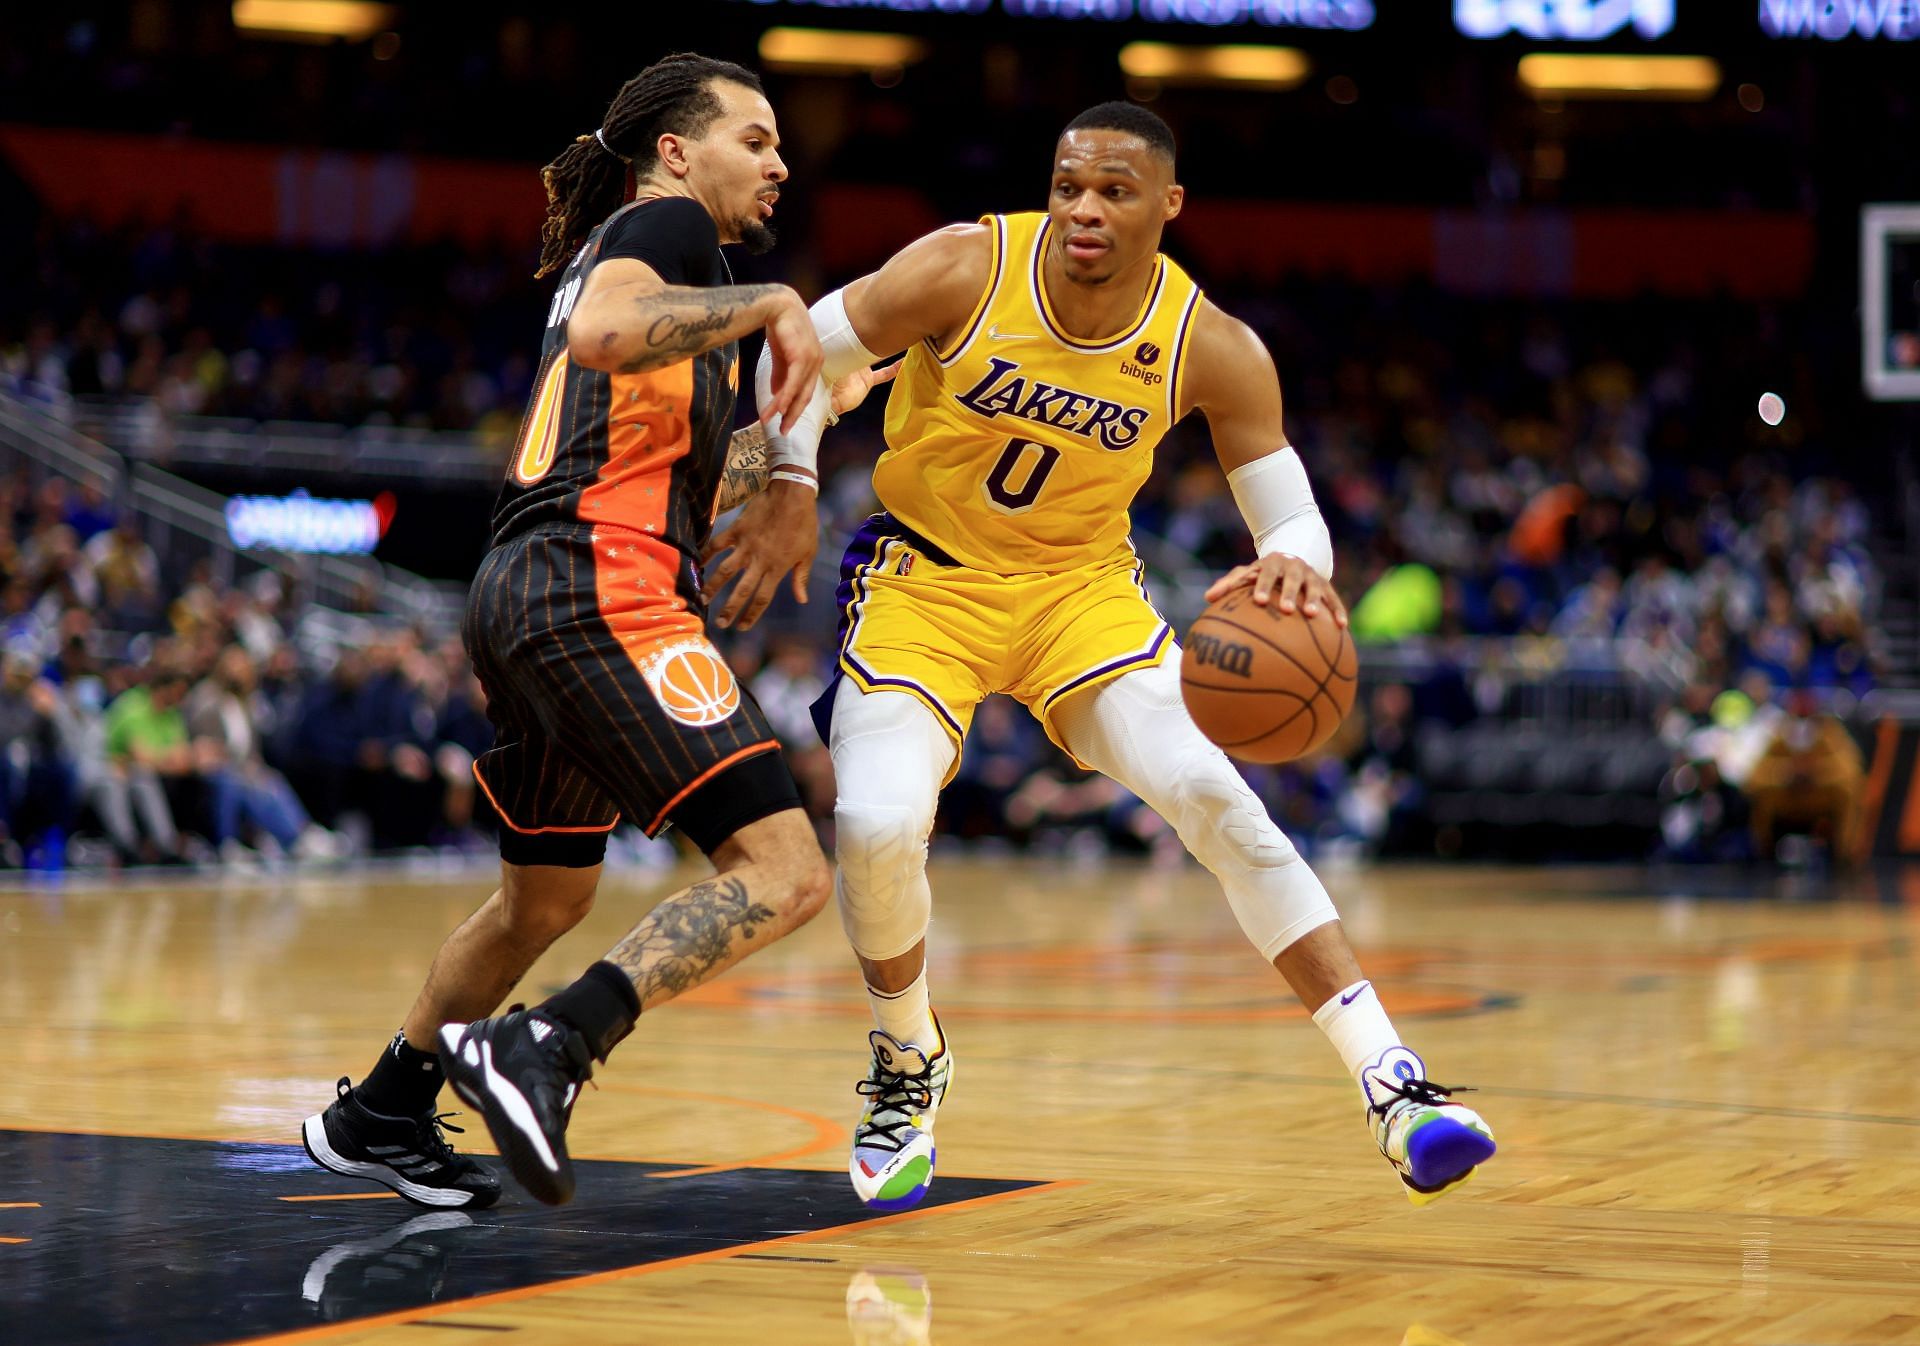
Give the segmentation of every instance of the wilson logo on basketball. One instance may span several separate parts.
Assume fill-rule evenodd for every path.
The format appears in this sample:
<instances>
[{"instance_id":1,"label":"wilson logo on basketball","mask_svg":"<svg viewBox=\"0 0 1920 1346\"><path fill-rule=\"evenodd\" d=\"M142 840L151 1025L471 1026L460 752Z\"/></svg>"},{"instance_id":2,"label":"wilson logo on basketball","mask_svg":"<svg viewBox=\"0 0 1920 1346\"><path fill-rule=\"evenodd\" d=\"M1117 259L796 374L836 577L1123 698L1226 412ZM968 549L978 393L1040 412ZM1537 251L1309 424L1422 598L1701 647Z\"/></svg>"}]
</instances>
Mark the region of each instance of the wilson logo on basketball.
<instances>
[{"instance_id":1,"label":"wilson logo on basketball","mask_svg":"<svg viewBox=\"0 0 1920 1346\"><path fill-rule=\"evenodd\" d=\"M694 728L715 725L727 719L739 708L741 697L739 686L727 665L711 647L702 642L687 642L666 647L646 660L641 670L653 695L670 718Z\"/></svg>"},{"instance_id":2,"label":"wilson logo on basketball","mask_svg":"<svg viewBox=\"0 0 1920 1346\"><path fill-rule=\"evenodd\" d=\"M1195 635L1189 647L1197 664L1203 666L1211 665L1232 676L1248 679L1251 675L1254 653L1250 646L1225 641L1209 635Z\"/></svg>"}]
</instances>

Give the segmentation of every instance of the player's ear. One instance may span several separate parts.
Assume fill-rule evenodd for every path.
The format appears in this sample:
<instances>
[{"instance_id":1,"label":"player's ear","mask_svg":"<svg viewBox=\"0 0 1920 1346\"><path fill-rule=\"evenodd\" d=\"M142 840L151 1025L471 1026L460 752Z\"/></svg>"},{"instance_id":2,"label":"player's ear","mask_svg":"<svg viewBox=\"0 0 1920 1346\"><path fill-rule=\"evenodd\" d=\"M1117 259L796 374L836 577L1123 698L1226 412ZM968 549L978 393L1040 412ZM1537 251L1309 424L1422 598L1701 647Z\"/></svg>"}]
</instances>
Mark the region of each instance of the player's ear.
<instances>
[{"instance_id":1,"label":"player's ear","mask_svg":"<svg viewBox=\"0 0 1920 1346\"><path fill-rule=\"evenodd\" d=\"M676 178L685 178L690 170L690 164L687 153L687 141L679 135L670 132L661 134L656 145L657 160L669 174Z\"/></svg>"},{"instance_id":2,"label":"player's ear","mask_svg":"<svg viewBox=\"0 0 1920 1346\"><path fill-rule=\"evenodd\" d=\"M1170 221L1178 216L1184 203L1184 187L1179 184L1175 183L1169 185L1166 192L1163 220Z\"/></svg>"}]
</instances>

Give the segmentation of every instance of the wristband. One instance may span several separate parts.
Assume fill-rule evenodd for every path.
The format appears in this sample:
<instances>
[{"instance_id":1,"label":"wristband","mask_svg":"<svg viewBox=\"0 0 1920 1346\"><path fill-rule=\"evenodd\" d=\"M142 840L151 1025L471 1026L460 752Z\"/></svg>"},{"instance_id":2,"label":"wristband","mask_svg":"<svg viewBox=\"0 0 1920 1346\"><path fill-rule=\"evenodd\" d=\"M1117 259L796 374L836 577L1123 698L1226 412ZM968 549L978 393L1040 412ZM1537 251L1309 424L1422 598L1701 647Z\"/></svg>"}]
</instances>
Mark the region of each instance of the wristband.
<instances>
[{"instance_id":1,"label":"wristband","mask_svg":"<svg viewBox=\"0 0 1920 1346\"><path fill-rule=\"evenodd\" d=\"M1228 485L1255 541L1256 551L1262 556L1279 553L1295 556L1324 578L1331 579L1334 561L1331 539L1313 496L1303 464L1293 448L1286 446L1236 468L1227 474Z\"/></svg>"}]
</instances>

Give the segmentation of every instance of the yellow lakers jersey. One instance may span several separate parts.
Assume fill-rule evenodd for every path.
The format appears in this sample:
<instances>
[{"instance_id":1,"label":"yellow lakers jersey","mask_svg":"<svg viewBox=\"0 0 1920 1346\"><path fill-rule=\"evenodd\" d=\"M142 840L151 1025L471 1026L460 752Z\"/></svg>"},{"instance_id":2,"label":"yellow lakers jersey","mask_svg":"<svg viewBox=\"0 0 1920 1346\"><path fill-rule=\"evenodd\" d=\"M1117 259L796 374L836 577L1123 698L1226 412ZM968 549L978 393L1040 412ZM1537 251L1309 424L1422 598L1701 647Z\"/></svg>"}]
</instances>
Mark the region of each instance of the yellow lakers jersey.
<instances>
[{"instance_id":1,"label":"yellow lakers jersey","mask_svg":"<svg viewBox=\"0 0 1920 1346\"><path fill-rule=\"evenodd\" d=\"M885 425L888 447L875 465L874 488L883 508L967 566L996 573L1056 572L1102 562L1127 547L1129 503L1150 474L1153 448L1177 419L1180 368L1201 292L1178 265L1158 255L1140 310L1121 332L1091 341L1070 336L1055 319L1045 289L1042 261L1051 225L1044 213L984 217L993 234L991 281L962 331L944 350L927 341L910 350L890 396Z\"/></svg>"}]
</instances>

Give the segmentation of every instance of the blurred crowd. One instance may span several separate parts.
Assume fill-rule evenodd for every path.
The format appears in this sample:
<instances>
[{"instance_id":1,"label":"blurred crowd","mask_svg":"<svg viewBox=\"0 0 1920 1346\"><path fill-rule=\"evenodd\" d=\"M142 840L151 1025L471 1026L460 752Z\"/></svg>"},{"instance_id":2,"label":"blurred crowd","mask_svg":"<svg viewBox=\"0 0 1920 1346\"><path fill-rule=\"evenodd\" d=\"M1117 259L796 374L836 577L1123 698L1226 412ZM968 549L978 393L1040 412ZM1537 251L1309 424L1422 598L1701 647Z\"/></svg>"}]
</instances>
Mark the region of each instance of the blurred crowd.
<instances>
[{"instance_id":1,"label":"blurred crowd","mask_svg":"<svg viewBox=\"0 0 1920 1346\"><path fill-rule=\"evenodd\" d=\"M29 246L0 268L21 307L0 320L0 384L46 396L139 398L167 417L203 415L471 431L503 446L516 432L531 380L542 309L529 258L435 246L335 252L318 265L310 252L214 244L184 222L99 229L86 220L45 218Z\"/></svg>"},{"instance_id":2,"label":"blurred crowd","mask_svg":"<svg viewBox=\"0 0 1920 1346\"><path fill-rule=\"evenodd\" d=\"M1722 762L1704 791L1696 779L1714 744L1673 727L1753 707L1765 727L1801 692L1843 715L1881 676L1873 620L1883 583L1869 548L1874 521L1825 424L1813 365L1766 363L1796 312L1718 302L1664 301L1653 324L1639 306L1511 301L1403 288L1386 295L1327 280L1256 288L1222 277L1215 296L1261 331L1283 373L1289 434L1307 460L1338 551L1338 578L1361 641L1433 653L1420 680L1370 677L1366 700L1344 733L1315 761L1252 774L1270 807L1309 844L1385 852L1429 845L1415 745L1422 725L1504 713L1475 642L1496 643L1506 673L1609 667L1657 694L1637 732L1666 733L1676 755L1675 810L1738 788L1746 773ZM488 742L482 697L458 651L401 631L369 634L363 648L301 647L289 595L162 573L137 524L96 492L28 493L15 484L0 575L0 646L8 659L6 825L16 851L34 830L99 829L120 859L178 858L196 835L229 856L336 853L348 847L477 846L467 761ZM168 417L213 414L465 430L505 448L525 402L540 296L524 258L425 248L328 256L210 244L185 228L102 231L71 222L42 229L12 327L0 327L0 384L45 395L135 397ZM980 715L941 823L953 835L1017 844L1053 829L1102 847L1170 848L1161 823L1114 786L1076 773L1017 708L992 702ZM1138 545L1163 584L1216 574L1251 555L1247 533L1196 417L1171 435L1133 512ZM811 805L830 815L831 773L804 713L830 665L825 633L783 628L781 638L732 650L789 746ZM828 437L822 456L830 540L844 537L873 505L869 482L880 418L864 411ZM1769 427L1752 411L1762 367L1785 389L1791 414ZM1679 824L1664 843L1674 854L1726 853L1731 843L1688 840ZM1728 835L1749 836L1750 809L1726 807Z\"/></svg>"},{"instance_id":3,"label":"blurred crowd","mask_svg":"<svg viewBox=\"0 0 1920 1346\"><path fill-rule=\"evenodd\" d=\"M204 564L181 576L166 574L136 515L121 513L97 490L15 474L0 485L0 868L219 862L234 866L332 862L363 852L438 846L478 851L489 844L476 830L471 760L492 742L483 697L456 640L430 644L408 628L325 614L298 604L277 572L261 571L239 586L222 585Z\"/></svg>"}]
</instances>

